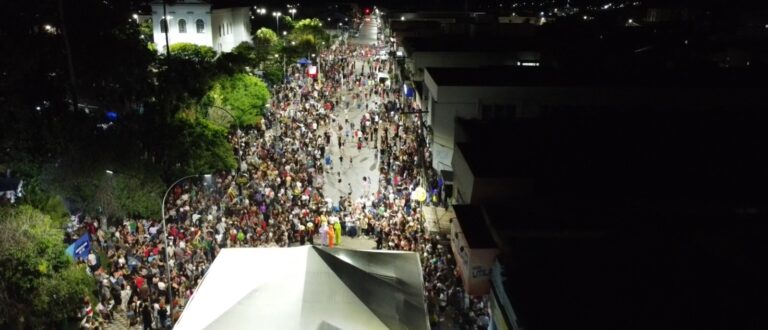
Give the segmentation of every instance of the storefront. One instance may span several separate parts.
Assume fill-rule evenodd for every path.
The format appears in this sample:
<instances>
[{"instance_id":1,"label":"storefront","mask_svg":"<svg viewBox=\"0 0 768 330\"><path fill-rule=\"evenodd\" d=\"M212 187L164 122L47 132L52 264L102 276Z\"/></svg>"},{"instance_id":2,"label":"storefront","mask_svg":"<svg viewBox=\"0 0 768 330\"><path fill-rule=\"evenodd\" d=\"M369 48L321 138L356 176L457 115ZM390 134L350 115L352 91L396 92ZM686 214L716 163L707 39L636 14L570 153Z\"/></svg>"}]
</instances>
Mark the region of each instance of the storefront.
<instances>
[{"instance_id":1,"label":"storefront","mask_svg":"<svg viewBox=\"0 0 768 330\"><path fill-rule=\"evenodd\" d=\"M457 266L465 291L472 296L478 296L489 295L491 286L490 281L491 270L499 251L482 216L482 212L479 207L468 205L454 205L456 217L451 224L451 232L450 236L452 250L456 260Z\"/></svg>"}]
</instances>

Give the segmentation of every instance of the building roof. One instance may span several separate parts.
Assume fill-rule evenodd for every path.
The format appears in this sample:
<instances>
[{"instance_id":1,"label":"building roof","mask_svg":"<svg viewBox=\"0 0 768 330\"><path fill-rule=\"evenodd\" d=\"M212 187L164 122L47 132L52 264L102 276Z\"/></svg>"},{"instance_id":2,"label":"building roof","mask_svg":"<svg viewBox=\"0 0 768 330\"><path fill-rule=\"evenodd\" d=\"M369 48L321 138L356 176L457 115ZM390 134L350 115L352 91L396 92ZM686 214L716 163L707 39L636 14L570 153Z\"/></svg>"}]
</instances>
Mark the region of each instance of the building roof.
<instances>
[{"instance_id":1,"label":"building roof","mask_svg":"<svg viewBox=\"0 0 768 330\"><path fill-rule=\"evenodd\" d=\"M467 36L455 35L447 36L443 35L438 37L409 37L403 38L403 44L408 53L419 52L497 52L530 50L533 51L540 51L548 45L541 40L536 38L516 38L508 42L499 42L490 38L475 38Z\"/></svg>"},{"instance_id":2,"label":"building roof","mask_svg":"<svg viewBox=\"0 0 768 330\"><path fill-rule=\"evenodd\" d=\"M558 235L520 235L508 236L503 256L506 280L505 287L521 325L526 328L543 330L556 329L720 329L724 323L727 328L758 329L749 325L766 324L766 317L752 301L757 295L754 289L768 273L760 268L759 254L755 254L750 247L760 243L762 237L753 234L768 229L761 219L766 211L764 204L749 214L733 209L736 204L713 206L709 201L681 202L648 201L625 204L613 204L609 201L571 200L561 196L553 199L527 200L486 208L492 222L523 222L522 229L531 233L532 228ZM597 235L568 235L568 229L547 227L553 221L575 229L577 222L596 223L593 217L600 217L603 230ZM512 225L505 230L521 233L520 225ZM712 304L711 301L728 301L728 304ZM625 224L618 227L610 222Z\"/></svg>"},{"instance_id":3,"label":"building roof","mask_svg":"<svg viewBox=\"0 0 768 330\"><path fill-rule=\"evenodd\" d=\"M193 295L176 325L175 329L251 329L255 327L289 329L429 329L424 297L422 273L418 254L410 252L349 250L337 248L331 249L313 246L286 248L231 248L221 250Z\"/></svg>"},{"instance_id":4,"label":"building roof","mask_svg":"<svg viewBox=\"0 0 768 330\"><path fill-rule=\"evenodd\" d=\"M456 220L459 224L468 244L471 249L494 249L498 247L485 221L480 207L471 205L454 205L454 209L456 216Z\"/></svg>"},{"instance_id":5,"label":"building roof","mask_svg":"<svg viewBox=\"0 0 768 330\"><path fill-rule=\"evenodd\" d=\"M764 141L768 141L768 132L762 128L766 120L765 115L755 109L729 109L726 117L719 108L715 113L702 110L691 112L666 109L623 112L619 109L611 109L603 112L577 111L546 117L522 119L515 121L473 122L467 134L470 141L456 144L475 177L532 179L537 192L555 191L574 194L645 196L663 195L672 198L678 195L753 198L767 195L768 175L764 170L768 163L759 151L765 148Z\"/></svg>"},{"instance_id":6,"label":"building roof","mask_svg":"<svg viewBox=\"0 0 768 330\"><path fill-rule=\"evenodd\" d=\"M623 72L619 70L603 70L559 69L540 67L502 66L493 67L449 68L426 67L426 72L438 86L500 87L504 86L515 87L607 87L692 88L721 87L725 88L742 87L764 87L768 85L765 79L759 79L766 74L760 70L712 70L702 69L697 71L645 70L635 72L629 71Z\"/></svg>"}]
</instances>

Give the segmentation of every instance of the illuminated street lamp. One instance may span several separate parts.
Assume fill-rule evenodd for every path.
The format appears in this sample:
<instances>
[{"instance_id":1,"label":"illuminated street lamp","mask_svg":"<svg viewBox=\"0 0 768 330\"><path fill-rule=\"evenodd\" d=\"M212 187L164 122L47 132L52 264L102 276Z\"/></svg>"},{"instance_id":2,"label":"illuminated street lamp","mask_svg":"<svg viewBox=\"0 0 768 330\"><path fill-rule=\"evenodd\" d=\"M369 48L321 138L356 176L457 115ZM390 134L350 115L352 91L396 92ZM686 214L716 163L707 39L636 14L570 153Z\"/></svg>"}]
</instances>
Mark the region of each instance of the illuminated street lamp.
<instances>
[{"instance_id":1,"label":"illuminated street lamp","mask_svg":"<svg viewBox=\"0 0 768 330\"><path fill-rule=\"evenodd\" d=\"M282 13L280 12L273 12L272 14L276 19L276 31L280 32L279 31L279 20L281 15L282 17Z\"/></svg>"},{"instance_id":2,"label":"illuminated street lamp","mask_svg":"<svg viewBox=\"0 0 768 330\"><path fill-rule=\"evenodd\" d=\"M294 18L294 16L297 10L295 8L291 8L288 10L292 17L293 20Z\"/></svg>"},{"instance_id":3,"label":"illuminated street lamp","mask_svg":"<svg viewBox=\"0 0 768 330\"><path fill-rule=\"evenodd\" d=\"M267 9L265 8L258 8L256 11L257 13L261 15L265 15L267 11Z\"/></svg>"}]
</instances>

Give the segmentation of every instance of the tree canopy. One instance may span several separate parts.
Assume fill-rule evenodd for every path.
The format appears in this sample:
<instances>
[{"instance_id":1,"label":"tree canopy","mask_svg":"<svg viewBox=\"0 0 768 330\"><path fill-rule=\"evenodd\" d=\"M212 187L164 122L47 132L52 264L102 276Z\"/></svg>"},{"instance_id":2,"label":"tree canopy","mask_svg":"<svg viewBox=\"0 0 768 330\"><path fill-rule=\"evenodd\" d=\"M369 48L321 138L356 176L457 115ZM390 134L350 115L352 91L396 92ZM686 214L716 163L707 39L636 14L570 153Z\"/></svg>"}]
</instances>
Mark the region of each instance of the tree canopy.
<instances>
[{"instance_id":1,"label":"tree canopy","mask_svg":"<svg viewBox=\"0 0 768 330\"><path fill-rule=\"evenodd\" d=\"M213 83L213 87L207 96L209 105L225 108L230 111L236 122L240 127L251 126L257 124L270 97L268 89L262 80L249 74L234 74L236 75L222 77Z\"/></svg>"},{"instance_id":2,"label":"tree canopy","mask_svg":"<svg viewBox=\"0 0 768 330\"><path fill-rule=\"evenodd\" d=\"M75 265L65 253L66 246L63 242L63 230L48 216L29 206L23 206L16 208L0 208L0 262L3 266L0 270L0 328L61 328L64 322L77 314L84 298L90 294L94 287L93 279L88 275L84 267Z\"/></svg>"},{"instance_id":3,"label":"tree canopy","mask_svg":"<svg viewBox=\"0 0 768 330\"><path fill-rule=\"evenodd\" d=\"M279 38L273 30L263 27L255 32L253 39L255 50L255 58L258 63L262 63L270 58L270 56L276 52L279 40Z\"/></svg>"}]
</instances>

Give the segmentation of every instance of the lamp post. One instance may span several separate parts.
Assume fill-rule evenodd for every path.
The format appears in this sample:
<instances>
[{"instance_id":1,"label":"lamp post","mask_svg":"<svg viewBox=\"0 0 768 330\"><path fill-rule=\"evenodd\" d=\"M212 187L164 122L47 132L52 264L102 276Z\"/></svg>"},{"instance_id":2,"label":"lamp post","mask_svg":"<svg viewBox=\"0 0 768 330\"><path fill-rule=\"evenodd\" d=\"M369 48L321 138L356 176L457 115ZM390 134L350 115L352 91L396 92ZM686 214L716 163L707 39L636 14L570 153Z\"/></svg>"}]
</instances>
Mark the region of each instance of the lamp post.
<instances>
[{"instance_id":1,"label":"lamp post","mask_svg":"<svg viewBox=\"0 0 768 330\"><path fill-rule=\"evenodd\" d=\"M282 13L280 12L273 12L272 14L276 19L276 32L280 33L279 28L279 20L281 15L282 17Z\"/></svg>"},{"instance_id":2,"label":"lamp post","mask_svg":"<svg viewBox=\"0 0 768 330\"><path fill-rule=\"evenodd\" d=\"M291 15L292 19L296 18L295 17L295 13L297 12L296 8L291 8L288 10Z\"/></svg>"},{"instance_id":3,"label":"lamp post","mask_svg":"<svg viewBox=\"0 0 768 330\"><path fill-rule=\"evenodd\" d=\"M167 285L169 297L169 304L171 320L173 320L173 309L174 311L173 302L173 285L171 275L171 271L169 255L168 250L168 232L166 224L166 217L165 213L166 205L166 200L169 193L177 184L186 179L196 177L199 175L189 175L179 179L169 186L164 195L161 206L161 213L163 230L164 236L163 234L164 254L166 266L165 268L168 283Z\"/></svg>"},{"instance_id":4,"label":"lamp post","mask_svg":"<svg viewBox=\"0 0 768 330\"><path fill-rule=\"evenodd\" d=\"M236 131L237 136L238 154L238 164L236 170L239 174L239 167L241 166L242 160L242 150L240 135L241 133L239 123L236 117L227 109L219 106L213 105L209 105L210 107L215 108L221 110L231 117L237 129L237 133Z\"/></svg>"}]
</instances>

